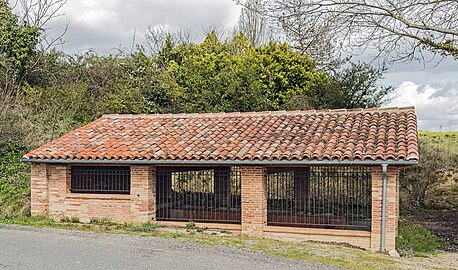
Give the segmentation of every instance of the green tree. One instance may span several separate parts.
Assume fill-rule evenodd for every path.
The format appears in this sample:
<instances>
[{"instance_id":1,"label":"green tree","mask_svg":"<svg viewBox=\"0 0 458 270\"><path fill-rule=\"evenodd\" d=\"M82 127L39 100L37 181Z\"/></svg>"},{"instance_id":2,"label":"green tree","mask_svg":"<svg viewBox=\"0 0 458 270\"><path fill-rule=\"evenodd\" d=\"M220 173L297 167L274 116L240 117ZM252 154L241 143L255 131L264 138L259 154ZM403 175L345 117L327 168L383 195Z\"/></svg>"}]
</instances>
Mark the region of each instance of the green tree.
<instances>
[{"instance_id":1,"label":"green tree","mask_svg":"<svg viewBox=\"0 0 458 270\"><path fill-rule=\"evenodd\" d=\"M40 33L39 29L24 22L20 22L17 16L13 14L7 0L0 0L0 68L3 76L0 82L4 91L11 90L14 83L20 85L28 67L30 60L35 53L35 50L39 40Z\"/></svg>"},{"instance_id":2,"label":"green tree","mask_svg":"<svg viewBox=\"0 0 458 270\"><path fill-rule=\"evenodd\" d=\"M272 110L285 108L288 101L295 96L302 96L314 100L315 88L328 82L326 74L315 69L315 62L306 56L295 53L287 44L271 43L257 48L251 45L243 34L236 35L229 41L221 42L214 33L209 33L205 40L200 44L188 44L174 47L161 55L167 55L167 88L174 92L170 94L177 100L177 111L191 112L214 111L239 111Z\"/></svg>"},{"instance_id":3,"label":"green tree","mask_svg":"<svg viewBox=\"0 0 458 270\"><path fill-rule=\"evenodd\" d=\"M272 109L283 109L286 107L289 109L295 109L287 106L288 102L295 97L302 97L310 101L314 100L316 93L316 89L327 84L328 78L325 73L317 70L315 62L307 56L295 52L286 44L271 43L267 45L256 48L255 58L259 60L254 62L254 68L258 70L263 89L267 94L268 98L272 103Z\"/></svg>"},{"instance_id":4,"label":"green tree","mask_svg":"<svg viewBox=\"0 0 458 270\"><path fill-rule=\"evenodd\" d=\"M320 108L332 108L336 109L341 108L360 108L377 107L381 106L387 95L394 89L390 86L384 86L379 84L379 80L382 78L383 70L377 69L365 63L350 63L350 65L338 70L331 71L330 80L329 84L324 87L321 87L318 91L315 107Z\"/></svg>"}]
</instances>

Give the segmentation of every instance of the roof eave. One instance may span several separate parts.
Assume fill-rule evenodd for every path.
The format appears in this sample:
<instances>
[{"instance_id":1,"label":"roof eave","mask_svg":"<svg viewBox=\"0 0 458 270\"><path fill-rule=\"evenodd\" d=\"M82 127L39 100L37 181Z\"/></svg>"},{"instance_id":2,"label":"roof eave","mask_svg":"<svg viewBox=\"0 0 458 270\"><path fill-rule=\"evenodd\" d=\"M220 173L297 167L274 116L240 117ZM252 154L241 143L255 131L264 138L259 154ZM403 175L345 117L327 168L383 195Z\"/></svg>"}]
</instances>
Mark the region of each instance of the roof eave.
<instances>
[{"instance_id":1,"label":"roof eave","mask_svg":"<svg viewBox=\"0 0 458 270\"><path fill-rule=\"evenodd\" d=\"M71 164L69 163L80 164L141 164L148 165L146 164L165 165L197 165L201 164L210 165L379 165L384 164L401 166L416 165L418 164L418 160L358 160L204 160L206 159L198 160L188 160L166 159L155 159L151 160L147 159L118 159L120 160L112 159L46 159L26 158L22 158L21 162L36 163Z\"/></svg>"}]
</instances>

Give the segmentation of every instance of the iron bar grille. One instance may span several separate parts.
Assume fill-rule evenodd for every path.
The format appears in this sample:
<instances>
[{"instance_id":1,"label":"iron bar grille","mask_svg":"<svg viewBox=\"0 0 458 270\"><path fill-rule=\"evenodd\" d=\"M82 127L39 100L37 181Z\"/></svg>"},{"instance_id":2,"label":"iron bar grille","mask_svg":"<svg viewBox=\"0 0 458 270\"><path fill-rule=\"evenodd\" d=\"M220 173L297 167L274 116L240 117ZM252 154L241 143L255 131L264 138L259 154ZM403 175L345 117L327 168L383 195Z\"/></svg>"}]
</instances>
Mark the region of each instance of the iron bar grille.
<instances>
[{"instance_id":1,"label":"iron bar grille","mask_svg":"<svg viewBox=\"0 0 458 270\"><path fill-rule=\"evenodd\" d=\"M95 193L102 194L100 193L119 194L130 194L130 167L126 166L71 166L71 193Z\"/></svg>"},{"instance_id":2,"label":"iron bar grille","mask_svg":"<svg viewBox=\"0 0 458 270\"><path fill-rule=\"evenodd\" d=\"M241 170L237 167L159 167L156 172L157 185L156 189L157 211L156 216L157 220L182 221L188 221L224 223L241 223Z\"/></svg>"},{"instance_id":3,"label":"iron bar grille","mask_svg":"<svg viewBox=\"0 0 458 270\"><path fill-rule=\"evenodd\" d=\"M301 227L364 230L370 230L371 224L371 168L365 167L311 167L307 168L271 168L268 172L268 225Z\"/></svg>"}]
</instances>

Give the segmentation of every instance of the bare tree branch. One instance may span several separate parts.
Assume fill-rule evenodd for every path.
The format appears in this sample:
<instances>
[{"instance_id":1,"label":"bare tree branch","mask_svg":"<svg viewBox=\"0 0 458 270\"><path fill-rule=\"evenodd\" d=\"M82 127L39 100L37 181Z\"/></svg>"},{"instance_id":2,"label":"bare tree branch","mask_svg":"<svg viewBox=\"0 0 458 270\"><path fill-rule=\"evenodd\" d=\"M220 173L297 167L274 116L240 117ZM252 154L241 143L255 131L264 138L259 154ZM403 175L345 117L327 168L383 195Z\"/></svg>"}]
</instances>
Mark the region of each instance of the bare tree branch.
<instances>
[{"instance_id":1,"label":"bare tree branch","mask_svg":"<svg viewBox=\"0 0 458 270\"><path fill-rule=\"evenodd\" d=\"M67 0L18 0L14 5L19 5L18 12L17 12L20 17L21 21L29 25L34 26L41 30L41 37L40 43L42 51L46 51L54 47L65 43L64 37L69 29L70 24L68 21L61 29L56 36L52 36L49 32L50 29L47 26L51 20L61 17L66 14L61 11L67 2Z\"/></svg>"},{"instance_id":2,"label":"bare tree branch","mask_svg":"<svg viewBox=\"0 0 458 270\"><path fill-rule=\"evenodd\" d=\"M150 52L154 54L159 52L164 46L167 38L171 38L174 44L184 44L192 42L194 40L194 36L189 28L179 28L175 30L169 29L162 25L158 25L154 26L149 26L146 35L146 45Z\"/></svg>"},{"instance_id":3,"label":"bare tree branch","mask_svg":"<svg viewBox=\"0 0 458 270\"><path fill-rule=\"evenodd\" d=\"M269 23L267 19L261 12L264 8L264 0L247 0L244 5L241 12L238 23L237 30L242 33L246 35L251 45L256 46L267 43L272 37L272 33L269 27Z\"/></svg>"},{"instance_id":4,"label":"bare tree branch","mask_svg":"<svg viewBox=\"0 0 458 270\"><path fill-rule=\"evenodd\" d=\"M355 0L348 1L344 0L266 0L264 13L280 24L282 28L293 33L301 31L306 33L306 40L313 40L323 33L315 30L326 26L328 35L332 37L337 44L341 44L342 51L358 54L368 50L376 50L378 59L382 58L391 62L419 60L425 64L425 52L430 52L435 56L445 57L450 56L458 60L458 1L454 0ZM235 0L243 5L243 0Z\"/></svg>"}]
</instances>

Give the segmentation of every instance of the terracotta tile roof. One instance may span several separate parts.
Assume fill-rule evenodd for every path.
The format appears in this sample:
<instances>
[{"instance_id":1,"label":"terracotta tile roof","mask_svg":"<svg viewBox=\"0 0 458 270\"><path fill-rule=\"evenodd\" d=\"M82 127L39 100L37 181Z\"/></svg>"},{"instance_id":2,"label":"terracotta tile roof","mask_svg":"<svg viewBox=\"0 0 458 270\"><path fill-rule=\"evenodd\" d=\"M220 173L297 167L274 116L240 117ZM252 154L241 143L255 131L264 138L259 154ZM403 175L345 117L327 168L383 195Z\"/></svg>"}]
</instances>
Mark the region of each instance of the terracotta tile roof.
<instances>
[{"instance_id":1,"label":"terracotta tile roof","mask_svg":"<svg viewBox=\"0 0 458 270\"><path fill-rule=\"evenodd\" d=\"M418 160L417 122L414 107L400 108L341 110L311 111L291 111L232 113L180 114L166 115L106 115L95 121L41 147L25 155L24 159L122 159L223 160Z\"/></svg>"}]
</instances>

